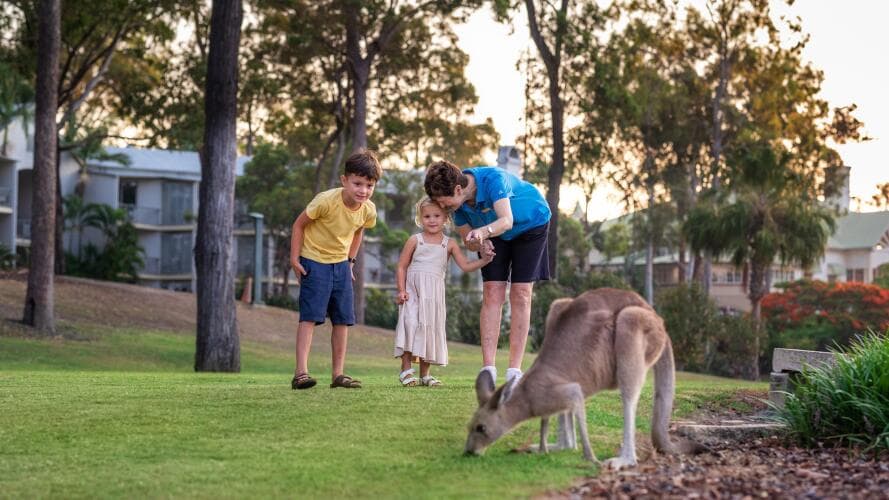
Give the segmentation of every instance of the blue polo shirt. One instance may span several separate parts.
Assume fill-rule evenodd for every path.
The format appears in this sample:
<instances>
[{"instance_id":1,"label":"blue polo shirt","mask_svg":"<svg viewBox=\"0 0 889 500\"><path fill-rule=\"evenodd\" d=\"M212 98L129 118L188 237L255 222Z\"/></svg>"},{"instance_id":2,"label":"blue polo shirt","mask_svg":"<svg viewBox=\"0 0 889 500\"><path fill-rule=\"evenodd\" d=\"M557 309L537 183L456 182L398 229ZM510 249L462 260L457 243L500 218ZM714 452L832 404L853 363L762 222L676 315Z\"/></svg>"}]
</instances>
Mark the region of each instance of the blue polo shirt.
<instances>
[{"instance_id":1,"label":"blue polo shirt","mask_svg":"<svg viewBox=\"0 0 889 500\"><path fill-rule=\"evenodd\" d=\"M509 198L513 217L513 228L498 237L506 240L510 240L530 229L537 227L549 222L551 214L548 204L536 187L499 167L476 167L463 170L463 174L473 174L477 187L474 207L464 203L453 213L454 224L458 227L468 224L474 228L479 228L493 222L498 218L493 206L496 201L505 198Z\"/></svg>"}]
</instances>

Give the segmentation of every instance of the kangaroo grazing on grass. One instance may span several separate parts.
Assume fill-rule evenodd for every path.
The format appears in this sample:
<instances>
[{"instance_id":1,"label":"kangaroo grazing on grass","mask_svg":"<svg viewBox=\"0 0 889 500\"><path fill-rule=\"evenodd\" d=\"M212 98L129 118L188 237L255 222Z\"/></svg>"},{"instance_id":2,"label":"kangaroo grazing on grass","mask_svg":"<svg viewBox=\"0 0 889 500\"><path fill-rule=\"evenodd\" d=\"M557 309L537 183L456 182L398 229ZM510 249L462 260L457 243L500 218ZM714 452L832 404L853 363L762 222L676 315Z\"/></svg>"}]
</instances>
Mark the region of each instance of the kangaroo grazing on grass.
<instances>
[{"instance_id":1,"label":"kangaroo grazing on grass","mask_svg":"<svg viewBox=\"0 0 889 500\"><path fill-rule=\"evenodd\" d=\"M480 454L487 447L522 421L536 417L541 417L540 452L546 452L549 416L568 411L574 418L582 442L584 458L598 463L590 447L585 411L585 399L603 389L619 388L623 407L623 441L619 456L606 461L605 465L614 468L636 465L635 438L635 420L638 401L648 368L654 365L655 383L652 438L655 448L664 453L678 453L684 450L669 440L668 429L674 394L674 362L671 344L662 320L638 294L623 290L604 288L587 292L573 299L566 298L553 301L546 319L544 340L535 362L517 383L508 383L496 389L490 372L482 371L475 382L479 406L471 421L465 448L467 454Z\"/></svg>"}]
</instances>

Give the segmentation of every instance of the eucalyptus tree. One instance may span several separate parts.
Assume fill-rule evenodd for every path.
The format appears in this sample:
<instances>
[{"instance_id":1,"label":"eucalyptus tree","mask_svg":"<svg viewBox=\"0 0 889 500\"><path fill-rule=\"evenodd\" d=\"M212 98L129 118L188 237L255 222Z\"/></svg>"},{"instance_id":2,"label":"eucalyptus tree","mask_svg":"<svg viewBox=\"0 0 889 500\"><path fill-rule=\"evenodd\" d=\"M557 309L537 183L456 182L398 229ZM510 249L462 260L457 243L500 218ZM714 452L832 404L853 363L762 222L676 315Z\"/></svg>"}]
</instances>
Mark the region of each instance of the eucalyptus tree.
<instances>
[{"instance_id":1,"label":"eucalyptus tree","mask_svg":"<svg viewBox=\"0 0 889 500\"><path fill-rule=\"evenodd\" d=\"M58 95L57 90L59 82L60 14L60 0L41 0L37 6L37 28L38 36L36 53L38 57L36 81L34 168L34 182L32 208L31 260L22 321L43 333L50 334L55 331L54 312L54 290L53 263L55 256L55 241L54 218L56 173L55 159L57 136L55 122Z\"/></svg>"},{"instance_id":2,"label":"eucalyptus tree","mask_svg":"<svg viewBox=\"0 0 889 500\"><path fill-rule=\"evenodd\" d=\"M204 141L201 151L201 181L199 191L200 200L195 251L197 306L197 323L195 371L240 372L240 351L234 292L234 255L232 244L234 213L235 166L237 158L237 135L238 57L243 11L241 0L214 0L212 5L207 62Z\"/></svg>"},{"instance_id":3,"label":"eucalyptus tree","mask_svg":"<svg viewBox=\"0 0 889 500\"><path fill-rule=\"evenodd\" d=\"M546 159L537 158L538 167L546 165L546 198L553 215L550 221L548 240L548 255L550 272L554 277L558 277L558 237L560 189L566 169L565 156L565 69L563 63L573 55L565 52L570 37L575 36L571 20L576 16L580 16L581 12L577 5L569 0L561 0L557 3L531 0L495 0L493 4L497 17L505 21L509 19L511 12L523 8L527 17L530 37L534 44L539 62L542 63L546 80L545 87L548 98L547 121L550 137Z\"/></svg>"}]
</instances>

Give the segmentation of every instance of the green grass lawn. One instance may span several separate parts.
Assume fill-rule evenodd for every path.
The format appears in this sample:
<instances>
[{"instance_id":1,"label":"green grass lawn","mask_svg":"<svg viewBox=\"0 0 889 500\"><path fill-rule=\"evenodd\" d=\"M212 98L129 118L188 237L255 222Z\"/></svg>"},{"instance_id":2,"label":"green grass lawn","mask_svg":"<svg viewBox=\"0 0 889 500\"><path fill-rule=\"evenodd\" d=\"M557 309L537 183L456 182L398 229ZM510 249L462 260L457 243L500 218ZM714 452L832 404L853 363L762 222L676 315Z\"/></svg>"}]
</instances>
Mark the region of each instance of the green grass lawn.
<instances>
[{"instance_id":1,"label":"green grass lawn","mask_svg":"<svg viewBox=\"0 0 889 500\"><path fill-rule=\"evenodd\" d=\"M243 341L241 374L193 374L194 337L166 332L63 325L77 332L77 340L35 340L13 335L0 324L0 497L214 497L373 498L524 497L569 486L575 478L597 472L583 462L580 451L564 451L543 456L511 453L510 449L536 440L538 422L528 422L489 449L484 457L462 457L465 427L476 405L473 385L480 357L477 347L451 344L451 366L433 372L446 384L440 388L402 388L397 383L397 360L364 354L362 343L389 342L380 336L353 336L346 371L364 381L364 390L328 389L329 358L323 353L309 359L319 385L309 391L291 391L292 352L270 344ZM619 445L621 425L619 399L614 391L593 396L588 403L589 431L598 458L612 456ZM739 388L764 389L764 385L680 373L675 417L690 413L700 402L716 400ZM650 382L640 404L639 429L647 431L651 408Z\"/></svg>"}]
</instances>

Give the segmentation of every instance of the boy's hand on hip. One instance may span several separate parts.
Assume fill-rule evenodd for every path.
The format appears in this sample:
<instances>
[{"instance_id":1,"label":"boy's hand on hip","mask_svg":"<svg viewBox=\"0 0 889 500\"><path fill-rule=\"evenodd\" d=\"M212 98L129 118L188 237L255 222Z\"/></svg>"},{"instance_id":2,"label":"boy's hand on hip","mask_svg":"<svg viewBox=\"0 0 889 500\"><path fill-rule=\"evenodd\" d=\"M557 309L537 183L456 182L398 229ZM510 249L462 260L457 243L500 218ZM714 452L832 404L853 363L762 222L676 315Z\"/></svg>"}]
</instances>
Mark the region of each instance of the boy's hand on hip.
<instances>
[{"instance_id":1,"label":"boy's hand on hip","mask_svg":"<svg viewBox=\"0 0 889 500\"><path fill-rule=\"evenodd\" d=\"M355 281L356 279L354 268L355 263L354 262L350 262L350 272L352 280Z\"/></svg>"},{"instance_id":2,"label":"boy's hand on hip","mask_svg":"<svg viewBox=\"0 0 889 500\"><path fill-rule=\"evenodd\" d=\"M292 267L295 273L297 284L299 284L303 275L304 277L307 273L303 266L298 262L292 262Z\"/></svg>"}]
</instances>

